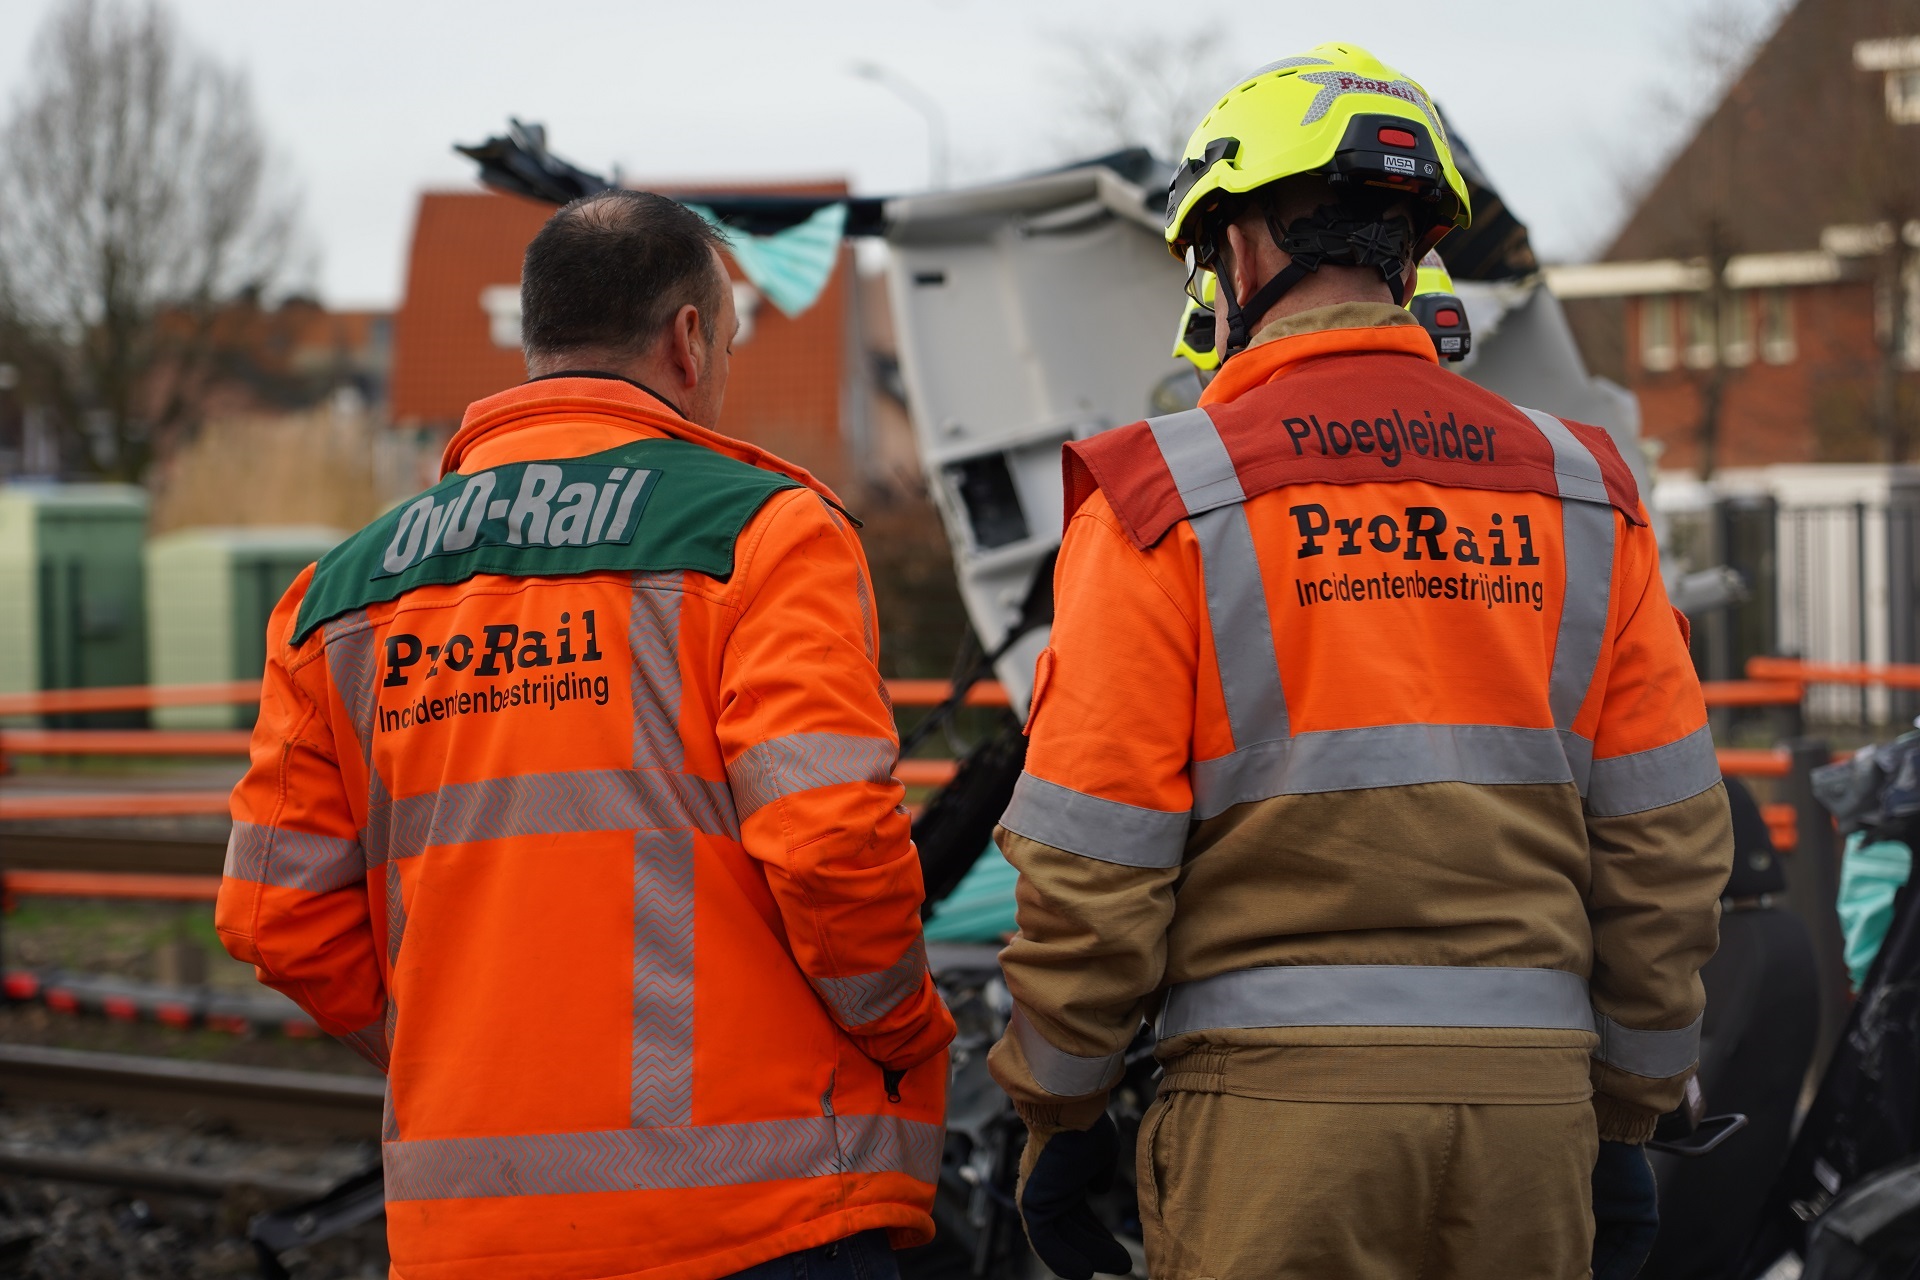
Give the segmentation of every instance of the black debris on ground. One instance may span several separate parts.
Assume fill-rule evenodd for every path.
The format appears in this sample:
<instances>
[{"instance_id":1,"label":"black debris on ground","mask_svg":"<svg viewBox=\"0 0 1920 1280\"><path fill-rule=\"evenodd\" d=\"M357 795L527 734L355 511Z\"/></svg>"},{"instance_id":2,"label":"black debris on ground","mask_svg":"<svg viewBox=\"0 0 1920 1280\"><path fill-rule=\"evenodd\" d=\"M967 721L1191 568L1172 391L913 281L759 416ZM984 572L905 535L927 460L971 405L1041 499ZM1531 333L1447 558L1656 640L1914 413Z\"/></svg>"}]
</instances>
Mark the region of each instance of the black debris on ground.
<instances>
[{"instance_id":1,"label":"black debris on ground","mask_svg":"<svg viewBox=\"0 0 1920 1280\"><path fill-rule=\"evenodd\" d=\"M0 1106L0 1159L42 1152L64 1158L219 1175L233 1184L221 1198L157 1193L151 1190L0 1174L0 1275L42 1280L161 1280L256 1276L259 1265L245 1233L253 1215L290 1204L292 1184L332 1185L378 1159L373 1143L286 1140L271 1142L244 1139L215 1128L144 1122L63 1105ZM281 1259L295 1280L373 1280L388 1274L383 1218Z\"/></svg>"}]
</instances>

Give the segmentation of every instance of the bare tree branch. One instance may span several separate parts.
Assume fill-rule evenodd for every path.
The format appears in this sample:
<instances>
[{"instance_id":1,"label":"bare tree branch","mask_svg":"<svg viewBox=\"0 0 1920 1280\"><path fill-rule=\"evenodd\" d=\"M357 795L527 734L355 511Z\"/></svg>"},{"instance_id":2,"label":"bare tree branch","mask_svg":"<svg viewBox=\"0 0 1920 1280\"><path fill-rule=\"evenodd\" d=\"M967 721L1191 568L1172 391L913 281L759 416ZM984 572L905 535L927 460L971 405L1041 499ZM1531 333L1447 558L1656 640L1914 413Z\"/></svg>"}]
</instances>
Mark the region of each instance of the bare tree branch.
<instances>
[{"instance_id":1,"label":"bare tree branch","mask_svg":"<svg viewBox=\"0 0 1920 1280\"><path fill-rule=\"evenodd\" d=\"M268 181L269 159L246 80L187 46L166 9L122 0L67 0L39 33L31 78L0 134L0 330L21 336L67 439L69 463L105 474L136 479L169 438L192 425L208 382L215 316L234 297L270 288L281 279L297 234L294 206Z\"/></svg>"},{"instance_id":2,"label":"bare tree branch","mask_svg":"<svg viewBox=\"0 0 1920 1280\"><path fill-rule=\"evenodd\" d=\"M1174 38L1158 32L1113 36L1073 33L1055 38L1061 57L1062 126L1055 140L1063 153L1076 154L1143 146L1164 159L1178 158L1190 134L1219 93L1228 86L1232 74L1218 33L1204 31Z\"/></svg>"}]
</instances>

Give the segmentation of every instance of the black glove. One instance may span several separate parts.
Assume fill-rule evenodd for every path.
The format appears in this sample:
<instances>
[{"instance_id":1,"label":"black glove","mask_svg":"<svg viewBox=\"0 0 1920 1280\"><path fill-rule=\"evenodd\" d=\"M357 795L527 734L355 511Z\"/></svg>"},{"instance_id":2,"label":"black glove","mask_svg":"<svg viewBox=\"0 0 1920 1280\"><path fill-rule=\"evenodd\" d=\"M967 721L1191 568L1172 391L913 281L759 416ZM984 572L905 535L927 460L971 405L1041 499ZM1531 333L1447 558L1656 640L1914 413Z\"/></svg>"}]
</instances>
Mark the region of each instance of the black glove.
<instances>
[{"instance_id":1,"label":"black glove","mask_svg":"<svg viewBox=\"0 0 1920 1280\"><path fill-rule=\"evenodd\" d=\"M1133 1268L1131 1255L1094 1215L1088 1194L1107 1191L1114 1181L1119 1146L1117 1129L1111 1117L1104 1114L1088 1131L1060 1131L1047 1138L1020 1197L1019 1209L1035 1254L1056 1274L1066 1280L1090 1280L1095 1272L1125 1275Z\"/></svg>"},{"instance_id":2,"label":"black glove","mask_svg":"<svg viewBox=\"0 0 1920 1280\"><path fill-rule=\"evenodd\" d=\"M1601 1140L1592 1179L1592 1200L1595 1228L1592 1264L1593 1280L1630 1280L1637 1275L1652 1250L1659 1224L1656 1182L1642 1145Z\"/></svg>"}]
</instances>

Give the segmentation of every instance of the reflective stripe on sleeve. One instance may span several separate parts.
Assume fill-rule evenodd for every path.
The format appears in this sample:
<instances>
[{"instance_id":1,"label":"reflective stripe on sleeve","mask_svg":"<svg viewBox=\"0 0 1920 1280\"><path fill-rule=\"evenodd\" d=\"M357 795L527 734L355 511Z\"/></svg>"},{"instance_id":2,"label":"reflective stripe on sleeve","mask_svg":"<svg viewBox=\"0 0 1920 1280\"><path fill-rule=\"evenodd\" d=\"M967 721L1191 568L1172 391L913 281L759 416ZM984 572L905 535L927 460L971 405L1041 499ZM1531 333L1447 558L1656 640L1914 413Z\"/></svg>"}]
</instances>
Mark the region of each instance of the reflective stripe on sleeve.
<instances>
[{"instance_id":1,"label":"reflective stripe on sleeve","mask_svg":"<svg viewBox=\"0 0 1920 1280\"><path fill-rule=\"evenodd\" d=\"M924 939L917 936L899 959L886 969L848 977L808 977L809 981L842 1025L852 1028L863 1026L884 1016L921 988L928 972Z\"/></svg>"},{"instance_id":2,"label":"reflective stripe on sleeve","mask_svg":"<svg viewBox=\"0 0 1920 1280\"><path fill-rule=\"evenodd\" d=\"M359 839L329 836L237 821L232 824L223 872L227 878L324 894L365 881L366 863Z\"/></svg>"},{"instance_id":3,"label":"reflective stripe on sleeve","mask_svg":"<svg viewBox=\"0 0 1920 1280\"><path fill-rule=\"evenodd\" d=\"M724 1125L610 1129L572 1132L394 1141L383 1144L386 1197L393 1201L539 1196L738 1185L848 1173L873 1174L898 1172L930 1184L937 1177L943 1137L940 1126L893 1116L840 1114Z\"/></svg>"},{"instance_id":4,"label":"reflective stripe on sleeve","mask_svg":"<svg viewBox=\"0 0 1920 1280\"><path fill-rule=\"evenodd\" d=\"M1667 1079L1685 1072L1698 1062L1703 1014L1685 1028L1666 1030L1636 1030L1628 1028L1602 1013L1597 1018L1600 1043L1593 1056L1599 1061L1635 1075L1651 1079Z\"/></svg>"},{"instance_id":5,"label":"reflective stripe on sleeve","mask_svg":"<svg viewBox=\"0 0 1920 1280\"><path fill-rule=\"evenodd\" d=\"M1356 965L1348 966L1278 966L1243 969L1172 987L1155 1027L1158 1040L1210 1029L1318 1026L1480 1027L1594 1031L1586 981L1576 974L1555 969L1399 965Z\"/></svg>"},{"instance_id":6,"label":"reflective stripe on sleeve","mask_svg":"<svg viewBox=\"0 0 1920 1280\"><path fill-rule=\"evenodd\" d=\"M827 733L797 733L752 744L727 769L736 806L742 820L778 798L808 790L851 782L890 783L898 754L897 744L890 739Z\"/></svg>"},{"instance_id":7,"label":"reflective stripe on sleeve","mask_svg":"<svg viewBox=\"0 0 1920 1280\"><path fill-rule=\"evenodd\" d=\"M1051 782L1023 771L1001 823L1010 831L1049 846L1100 861L1143 868L1171 868L1181 864L1192 814L1160 811L1102 798Z\"/></svg>"},{"instance_id":8,"label":"reflective stripe on sleeve","mask_svg":"<svg viewBox=\"0 0 1920 1280\"><path fill-rule=\"evenodd\" d=\"M1119 1052L1099 1057L1086 1057L1069 1053L1053 1046L1027 1018L1022 1008L1016 1002L1010 1019L1009 1030L1018 1043L1034 1080L1047 1093L1063 1097L1077 1097L1093 1093L1117 1080L1124 1064L1124 1054Z\"/></svg>"},{"instance_id":9,"label":"reflective stripe on sleeve","mask_svg":"<svg viewBox=\"0 0 1920 1280\"><path fill-rule=\"evenodd\" d=\"M1560 735L1553 730L1506 726L1399 724L1314 732L1256 745L1191 765L1195 818L1205 821L1236 805L1280 796L1459 781L1478 785L1563 784L1573 780Z\"/></svg>"},{"instance_id":10,"label":"reflective stripe on sleeve","mask_svg":"<svg viewBox=\"0 0 1920 1280\"><path fill-rule=\"evenodd\" d=\"M1189 521L1201 549L1206 600L1217 666L1234 742L1237 748L1287 737L1289 721L1260 564L1243 503L1218 508Z\"/></svg>"},{"instance_id":11,"label":"reflective stripe on sleeve","mask_svg":"<svg viewBox=\"0 0 1920 1280\"><path fill-rule=\"evenodd\" d=\"M1227 503L1242 503L1247 499L1233 463L1209 414L1202 408L1148 420L1147 424L1190 517Z\"/></svg>"},{"instance_id":12,"label":"reflective stripe on sleeve","mask_svg":"<svg viewBox=\"0 0 1920 1280\"><path fill-rule=\"evenodd\" d=\"M1682 738L1651 750L1593 761L1586 809L1594 816L1613 817L1643 812L1683 801L1709 789L1722 780L1709 726L1703 726Z\"/></svg>"}]
</instances>

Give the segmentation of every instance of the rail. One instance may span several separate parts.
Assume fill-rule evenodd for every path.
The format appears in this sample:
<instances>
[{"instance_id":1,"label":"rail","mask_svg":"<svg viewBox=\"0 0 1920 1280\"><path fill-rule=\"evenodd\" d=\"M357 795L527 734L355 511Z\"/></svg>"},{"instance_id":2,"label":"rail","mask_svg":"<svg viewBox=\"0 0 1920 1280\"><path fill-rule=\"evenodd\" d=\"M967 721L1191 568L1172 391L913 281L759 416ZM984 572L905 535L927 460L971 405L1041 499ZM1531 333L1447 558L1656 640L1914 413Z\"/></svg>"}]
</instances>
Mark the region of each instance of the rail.
<instances>
[{"instance_id":1,"label":"rail","mask_svg":"<svg viewBox=\"0 0 1920 1280\"><path fill-rule=\"evenodd\" d=\"M379 1137L385 1082L366 1076L264 1068L0 1043L0 1089L7 1097L75 1103L114 1112L140 1113L172 1120L189 1113L269 1136L297 1131L367 1139Z\"/></svg>"}]
</instances>

